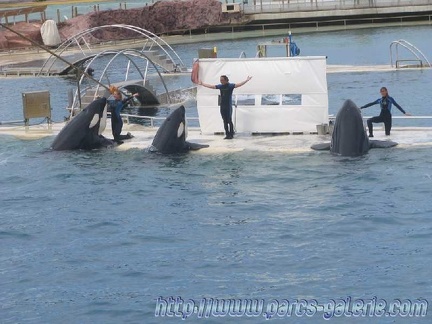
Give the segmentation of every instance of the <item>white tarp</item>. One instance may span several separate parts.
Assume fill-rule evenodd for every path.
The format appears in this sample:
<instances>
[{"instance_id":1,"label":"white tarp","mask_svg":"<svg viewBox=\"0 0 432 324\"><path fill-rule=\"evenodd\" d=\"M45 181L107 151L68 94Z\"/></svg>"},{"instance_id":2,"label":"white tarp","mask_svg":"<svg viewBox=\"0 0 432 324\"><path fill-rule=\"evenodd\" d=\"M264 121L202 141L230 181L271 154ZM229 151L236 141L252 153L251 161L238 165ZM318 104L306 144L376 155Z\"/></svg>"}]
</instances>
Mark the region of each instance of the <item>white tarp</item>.
<instances>
[{"instance_id":1,"label":"white tarp","mask_svg":"<svg viewBox=\"0 0 432 324\"><path fill-rule=\"evenodd\" d=\"M60 34L59 33L56 22L53 20L47 20L42 24L41 29L41 34L44 45L49 46L56 46L60 44L61 42Z\"/></svg>"},{"instance_id":2,"label":"white tarp","mask_svg":"<svg viewBox=\"0 0 432 324\"><path fill-rule=\"evenodd\" d=\"M220 75L227 75L231 83L244 81L249 75L253 78L242 87L235 88L233 94L233 121L237 133L270 133L307 132L316 132L316 125L328 123L328 98L326 74L326 57L285 57L283 58L199 59L199 79L203 82L209 84L219 84ZM210 134L224 131L218 103L219 90L197 86L197 104L201 131L205 134Z\"/></svg>"}]
</instances>

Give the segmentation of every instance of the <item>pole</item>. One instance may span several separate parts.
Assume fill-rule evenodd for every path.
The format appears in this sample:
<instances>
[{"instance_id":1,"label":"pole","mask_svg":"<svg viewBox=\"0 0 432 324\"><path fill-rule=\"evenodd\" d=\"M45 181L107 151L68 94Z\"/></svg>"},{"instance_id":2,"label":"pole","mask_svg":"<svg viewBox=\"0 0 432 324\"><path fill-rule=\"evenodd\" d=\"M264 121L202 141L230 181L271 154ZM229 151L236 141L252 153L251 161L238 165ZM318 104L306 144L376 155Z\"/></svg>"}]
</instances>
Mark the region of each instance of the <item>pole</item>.
<instances>
[{"instance_id":1,"label":"pole","mask_svg":"<svg viewBox=\"0 0 432 324\"><path fill-rule=\"evenodd\" d=\"M109 88L94 78L84 70L77 66L69 62L43 45L39 44L33 40L16 31L11 28L0 22L0 26L10 31L28 41L39 48L42 49L55 57L68 65L74 69L81 74L83 74L87 77L101 86L106 89L109 90Z\"/></svg>"}]
</instances>

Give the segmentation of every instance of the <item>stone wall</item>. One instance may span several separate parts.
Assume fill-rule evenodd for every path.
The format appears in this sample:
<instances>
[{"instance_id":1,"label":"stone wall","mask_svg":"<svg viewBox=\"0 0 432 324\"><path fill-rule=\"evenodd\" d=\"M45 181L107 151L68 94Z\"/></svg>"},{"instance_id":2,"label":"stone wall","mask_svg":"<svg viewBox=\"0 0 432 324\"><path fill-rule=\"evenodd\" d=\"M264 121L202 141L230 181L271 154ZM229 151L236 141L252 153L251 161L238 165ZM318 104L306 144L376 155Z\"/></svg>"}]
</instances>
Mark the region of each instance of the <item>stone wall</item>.
<instances>
[{"instance_id":1,"label":"stone wall","mask_svg":"<svg viewBox=\"0 0 432 324\"><path fill-rule=\"evenodd\" d=\"M124 10L122 9L93 12L73 18L59 25L59 31L63 41L74 35L84 30L94 27L115 24L125 24L132 25L143 28L159 35L170 32L186 30L202 29L209 26L226 25L232 23L238 23L242 21L242 13L222 13L221 4L218 0L175 0L173 1L159 1L152 5L139 8ZM105 41L132 38L136 36L135 32L118 29L102 29L92 35L88 41ZM32 46L29 42L23 40L18 36L9 31L0 30L0 49ZM28 37L41 43L40 28L41 24L34 23L30 24L20 23L14 26L14 27Z\"/></svg>"}]
</instances>

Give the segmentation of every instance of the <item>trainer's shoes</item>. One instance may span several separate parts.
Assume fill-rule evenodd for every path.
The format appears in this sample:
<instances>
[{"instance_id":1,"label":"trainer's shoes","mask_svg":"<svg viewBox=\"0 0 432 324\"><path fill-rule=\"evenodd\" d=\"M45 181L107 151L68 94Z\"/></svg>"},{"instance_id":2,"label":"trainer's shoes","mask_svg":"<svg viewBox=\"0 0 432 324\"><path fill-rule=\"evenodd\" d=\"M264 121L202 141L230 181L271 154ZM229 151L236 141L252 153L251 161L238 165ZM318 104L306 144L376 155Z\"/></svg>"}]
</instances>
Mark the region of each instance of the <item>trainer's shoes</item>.
<instances>
[{"instance_id":1,"label":"trainer's shoes","mask_svg":"<svg viewBox=\"0 0 432 324\"><path fill-rule=\"evenodd\" d=\"M369 137L374 137L374 135L373 134L369 134Z\"/></svg>"}]
</instances>

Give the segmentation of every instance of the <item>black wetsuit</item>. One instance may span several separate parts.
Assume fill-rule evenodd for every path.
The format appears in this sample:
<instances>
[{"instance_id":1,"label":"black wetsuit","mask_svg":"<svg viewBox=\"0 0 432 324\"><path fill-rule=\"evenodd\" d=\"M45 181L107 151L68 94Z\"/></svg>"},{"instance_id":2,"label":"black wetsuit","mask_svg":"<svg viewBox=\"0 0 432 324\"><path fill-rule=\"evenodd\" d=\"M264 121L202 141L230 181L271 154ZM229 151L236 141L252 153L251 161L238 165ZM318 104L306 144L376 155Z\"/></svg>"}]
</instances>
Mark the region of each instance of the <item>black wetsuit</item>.
<instances>
[{"instance_id":1,"label":"black wetsuit","mask_svg":"<svg viewBox=\"0 0 432 324\"><path fill-rule=\"evenodd\" d=\"M227 138L233 138L234 134L234 126L232 120L232 94L235 87L235 83L226 83L225 85L219 84L214 87L220 90L220 112L223 120L224 126L225 131Z\"/></svg>"},{"instance_id":2,"label":"black wetsuit","mask_svg":"<svg viewBox=\"0 0 432 324\"><path fill-rule=\"evenodd\" d=\"M406 113L402 108L393 98L389 96L385 96L373 102L367 104L361 107L361 109L369 107L376 104L380 104L381 110L380 115L371 118L367 120L367 123L369 131L369 136L373 136L373 127L372 123L379 123L383 122L385 126L385 134L390 136L390 132L392 125L392 120L391 109L393 104L404 114Z\"/></svg>"}]
</instances>

